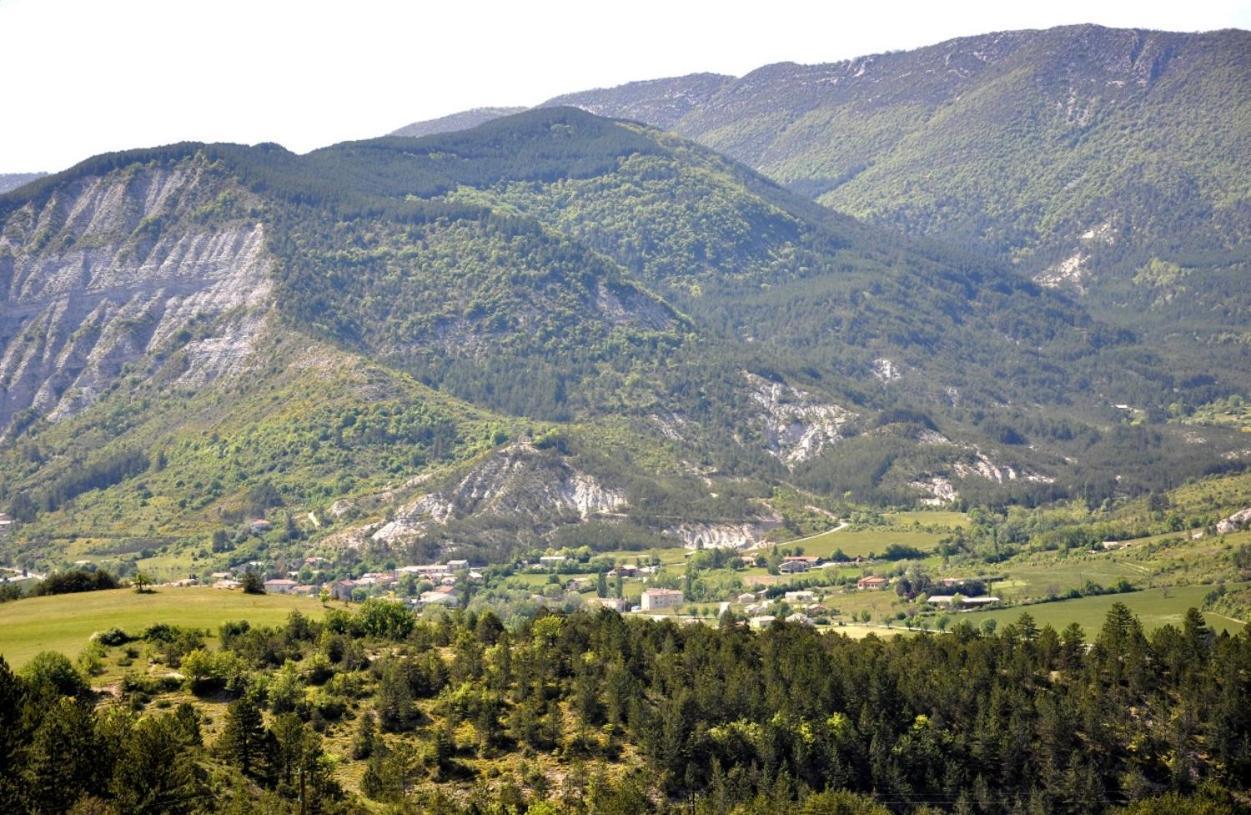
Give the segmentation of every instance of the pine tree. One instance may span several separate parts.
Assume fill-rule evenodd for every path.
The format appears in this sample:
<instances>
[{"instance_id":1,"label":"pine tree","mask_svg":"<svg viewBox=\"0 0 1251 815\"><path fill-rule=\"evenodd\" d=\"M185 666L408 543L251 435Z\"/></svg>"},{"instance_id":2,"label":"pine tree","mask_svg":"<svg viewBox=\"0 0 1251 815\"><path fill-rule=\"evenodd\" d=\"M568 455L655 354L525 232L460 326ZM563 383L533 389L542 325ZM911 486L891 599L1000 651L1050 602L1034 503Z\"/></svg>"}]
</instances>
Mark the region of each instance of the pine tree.
<instances>
[{"instance_id":1,"label":"pine tree","mask_svg":"<svg viewBox=\"0 0 1251 815\"><path fill-rule=\"evenodd\" d=\"M205 777L189 745L186 724L177 714L143 718L136 724L125 740L112 777L111 789L117 802L119 811L139 815L153 815L187 813L193 811L198 800L204 793Z\"/></svg>"},{"instance_id":2,"label":"pine tree","mask_svg":"<svg viewBox=\"0 0 1251 815\"><path fill-rule=\"evenodd\" d=\"M216 744L218 752L247 775L257 778L264 777L268 761L268 734L264 726L262 714L250 695L246 694L228 705L223 730Z\"/></svg>"},{"instance_id":3,"label":"pine tree","mask_svg":"<svg viewBox=\"0 0 1251 815\"><path fill-rule=\"evenodd\" d=\"M356 736L352 743L351 754L354 759L359 760L367 759L374 754L377 738L376 720L373 712L367 711L362 715Z\"/></svg>"},{"instance_id":4,"label":"pine tree","mask_svg":"<svg viewBox=\"0 0 1251 815\"><path fill-rule=\"evenodd\" d=\"M379 683L376 707L381 729L385 732L398 732L408 729L414 716L414 708L412 694L406 673L402 664L393 661L387 663L383 668Z\"/></svg>"},{"instance_id":5,"label":"pine tree","mask_svg":"<svg viewBox=\"0 0 1251 815\"><path fill-rule=\"evenodd\" d=\"M91 707L63 696L45 710L42 720L35 732L27 757L26 780L30 803L35 811L59 813L68 810L83 793L100 788L105 783L100 770L106 762L103 747L95 735Z\"/></svg>"}]
</instances>

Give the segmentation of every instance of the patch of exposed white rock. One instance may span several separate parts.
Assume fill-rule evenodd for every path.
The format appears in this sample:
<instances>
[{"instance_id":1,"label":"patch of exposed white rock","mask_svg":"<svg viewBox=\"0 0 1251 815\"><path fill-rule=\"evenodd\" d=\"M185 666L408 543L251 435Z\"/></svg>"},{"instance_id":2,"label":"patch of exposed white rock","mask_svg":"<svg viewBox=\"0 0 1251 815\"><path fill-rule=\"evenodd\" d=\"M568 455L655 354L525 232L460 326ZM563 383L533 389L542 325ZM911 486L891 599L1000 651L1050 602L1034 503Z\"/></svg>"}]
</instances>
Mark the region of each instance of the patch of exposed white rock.
<instances>
[{"instance_id":1,"label":"patch of exposed white rock","mask_svg":"<svg viewBox=\"0 0 1251 815\"><path fill-rule=\"evenodd\" d=\"M744 371L750 390L749 398L756 411L751 420L763 438L766 450L790 467L818 456L826 449L844 438L842 429L856 414L836 404L816 401L808 392Z\"/></svg>"},{"instance_id":2,"label":"patch of exposed white rock","mask_svg":"<svg viewBox=\"0 0 1251 815\"><path fill-rule=\"evenodd\" d=\"M622 510L626 504L625 493L604 486L594 477L573 467L559 456L550 455L523 441L492 452L452 486L422 495L400 510L393 519L372 533L372 540L392 544L421 536L432 524L443 525L455 519L484 514L522 516L535 523L551 522L564 518L585 519Z\"/></svg>"}]
</instances>

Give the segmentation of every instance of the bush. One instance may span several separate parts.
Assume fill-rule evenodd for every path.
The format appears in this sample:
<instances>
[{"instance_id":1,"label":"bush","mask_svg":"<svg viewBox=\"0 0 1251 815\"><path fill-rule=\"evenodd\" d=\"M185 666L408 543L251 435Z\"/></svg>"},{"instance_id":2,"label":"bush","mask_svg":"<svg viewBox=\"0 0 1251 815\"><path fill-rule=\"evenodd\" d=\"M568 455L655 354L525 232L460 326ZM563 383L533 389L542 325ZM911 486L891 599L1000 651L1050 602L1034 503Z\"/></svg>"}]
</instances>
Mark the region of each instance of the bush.
<instances>
[{"instance_id":1,"label":"bush","mask_svg":"<svg viewBox=\"0 0 1251 815\"><path fill-rule=\"evenodd\" d=\"M35 689L60 695L74 697L86 694L90 690L82 676L67 657L58 652L44 651L36 655L22 670L22 675Z\"/></svg>"},{"instance_id":2,"label":"bush","mask_svg":"<svg viewBox=\"0 0 1251 815\"><path fill-rule=\"evenodd\" d=\"M244 593L249 594L260 595L266 593L264 582L260 575L250 570L244 573L241 583L241 586Z\"/></svg>"},{"instance_id":3,"label":"bush","mask_svg":"<svg viewBox=\"0 0 1251 815\"><path fill-rule=\"evenodd\" d=\"M95 639L101 644L105 646L112 647L123 645L130 642L134 639L123 630L119 628L115 627L103 632L96 634Z\"/></svg>"},{"instance_id":4,"label":"bush","mask_svg":"<svg viewBox=\"0 0 1251 815\"><path fill-rule=\"evenodd\" d=\"M238 691L242 684L242 667L238 658L235 654L225 651L214 652L203 649L197 649L187 654L182 660L182 671L189 690L196 695L203 695L227 690Z\"/></svg>"},{"instance_id":5,"label":"bush","mask_svg":"<svg viewBox=\"0 0 1251 815\"><path fill-rule=\"evenodd\" d=\"M363 603L357 615L357 621L362 631L371 636L396 640L401 640L407 637L415 625L416 620L412 612L402 603L375 598L370 598Z\"/></svg>"}]
</instances>

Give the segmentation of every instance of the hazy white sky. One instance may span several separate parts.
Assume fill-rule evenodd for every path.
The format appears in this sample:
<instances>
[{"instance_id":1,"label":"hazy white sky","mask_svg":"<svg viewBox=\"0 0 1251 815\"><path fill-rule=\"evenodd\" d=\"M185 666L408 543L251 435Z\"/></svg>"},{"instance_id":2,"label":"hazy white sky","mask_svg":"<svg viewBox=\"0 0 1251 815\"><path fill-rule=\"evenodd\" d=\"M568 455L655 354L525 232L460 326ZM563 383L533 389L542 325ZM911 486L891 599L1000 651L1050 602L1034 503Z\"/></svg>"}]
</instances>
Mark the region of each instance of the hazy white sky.
<instances>
[{"instance_id":1,"label":"hazy white sky","mask_svg":"<svg viewBox=\"0 0 1251 815\"><path fill-rule=\"evenodd\" d=\"M98 152L181 141L278 142L298 152L348 139L380 135L404 124L480 105L533 105L559 93L697 71L737 74L776 61L827 62L888 50L908 49L960 35L1084 22L1175 30L1251 29L1251 0L1099 2L1095 0L1049 0L1041 2L930 0L857 0L850 2L632 0L628 2L433 2L292 0L0 0L0 172L59 170Z\"/></svg>"}]
</instances>

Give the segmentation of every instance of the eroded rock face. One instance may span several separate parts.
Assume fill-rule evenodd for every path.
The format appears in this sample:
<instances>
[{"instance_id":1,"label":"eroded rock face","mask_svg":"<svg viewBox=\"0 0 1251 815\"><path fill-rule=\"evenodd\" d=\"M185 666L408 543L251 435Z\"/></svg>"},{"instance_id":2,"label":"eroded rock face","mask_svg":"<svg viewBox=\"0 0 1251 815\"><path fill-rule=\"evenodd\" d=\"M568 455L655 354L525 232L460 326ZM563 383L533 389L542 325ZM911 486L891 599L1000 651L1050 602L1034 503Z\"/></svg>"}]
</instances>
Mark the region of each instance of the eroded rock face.
<instances>
[{"instance_id":1,"label":"eroded rock face","mask_svg":"<svg viewBox=\"0 0 1251 815\"><path fill-rule=\"evenodd\" d=\"M573 467L561 457L539 450L527 443L517 443L493 453L474 467L453 486L420 496L372 535L374 540L391 543L419 535L432 524L444 525L453 520L482 515L522 517L531 524L542 525L561 521L583 521L595 515L614 512L626 506L625 493L604 486L596 478Z\"/></svg>"},{"instance_id":2,"label":"eroded rock face","mask_svg":"<svg viewBox=\"0 0 1251 815\"><path fill-rule=\"evenodd\" d=\"M856 414L835 404L819 402L805 391L781 383L773 382L752 373L743 372L751 389L750 398L757 410L754 420L763 437L768 452L792 466L818 456L828 447L843 439L842 429Z\"/></svg>"},{"instance_id":3,"label":"eroded rock face","mask_svg":"<svg viewBox=\"0 0 1251 815\"><path fill-rule=\"evenodd\" d=\"M665 530L665 534L680 539L687 549L739 548L750 548L762 542L769 531L779 525L781 521L773 520L732 524L686 523Z\"/></svg>"},{"instance_id":4,"label":"eroded rock face","mask_svg":"<svg viewBox=\"0 0 1251 815\"><path fill-rule=\"evenodd\" d=\"M10 214L0 226L0 430L8 426L17 413L32 407L54 422L87 408L130 367L181 351L179 382L196 387L242 367L263 328L271 291L270 258L265 248L265 229L262 223L214 220L211 225L195 223L194 212L231 187L225 179L211 178L205 163L193 160L171 167L125 171L79 180Z\"/></svg>"},{"instance_id":5,"label":"eroded rock face","mask_svg":"<svg viewBox=\"0 0 1251 815\"><path fill-rule=\"evenodd\" d=\"M1219 522L1216 527L1218 534L1228 534L1242 530L1251 527L1251 508L1247 508L1235 513Z\"/></svg>"}]
</instances>

